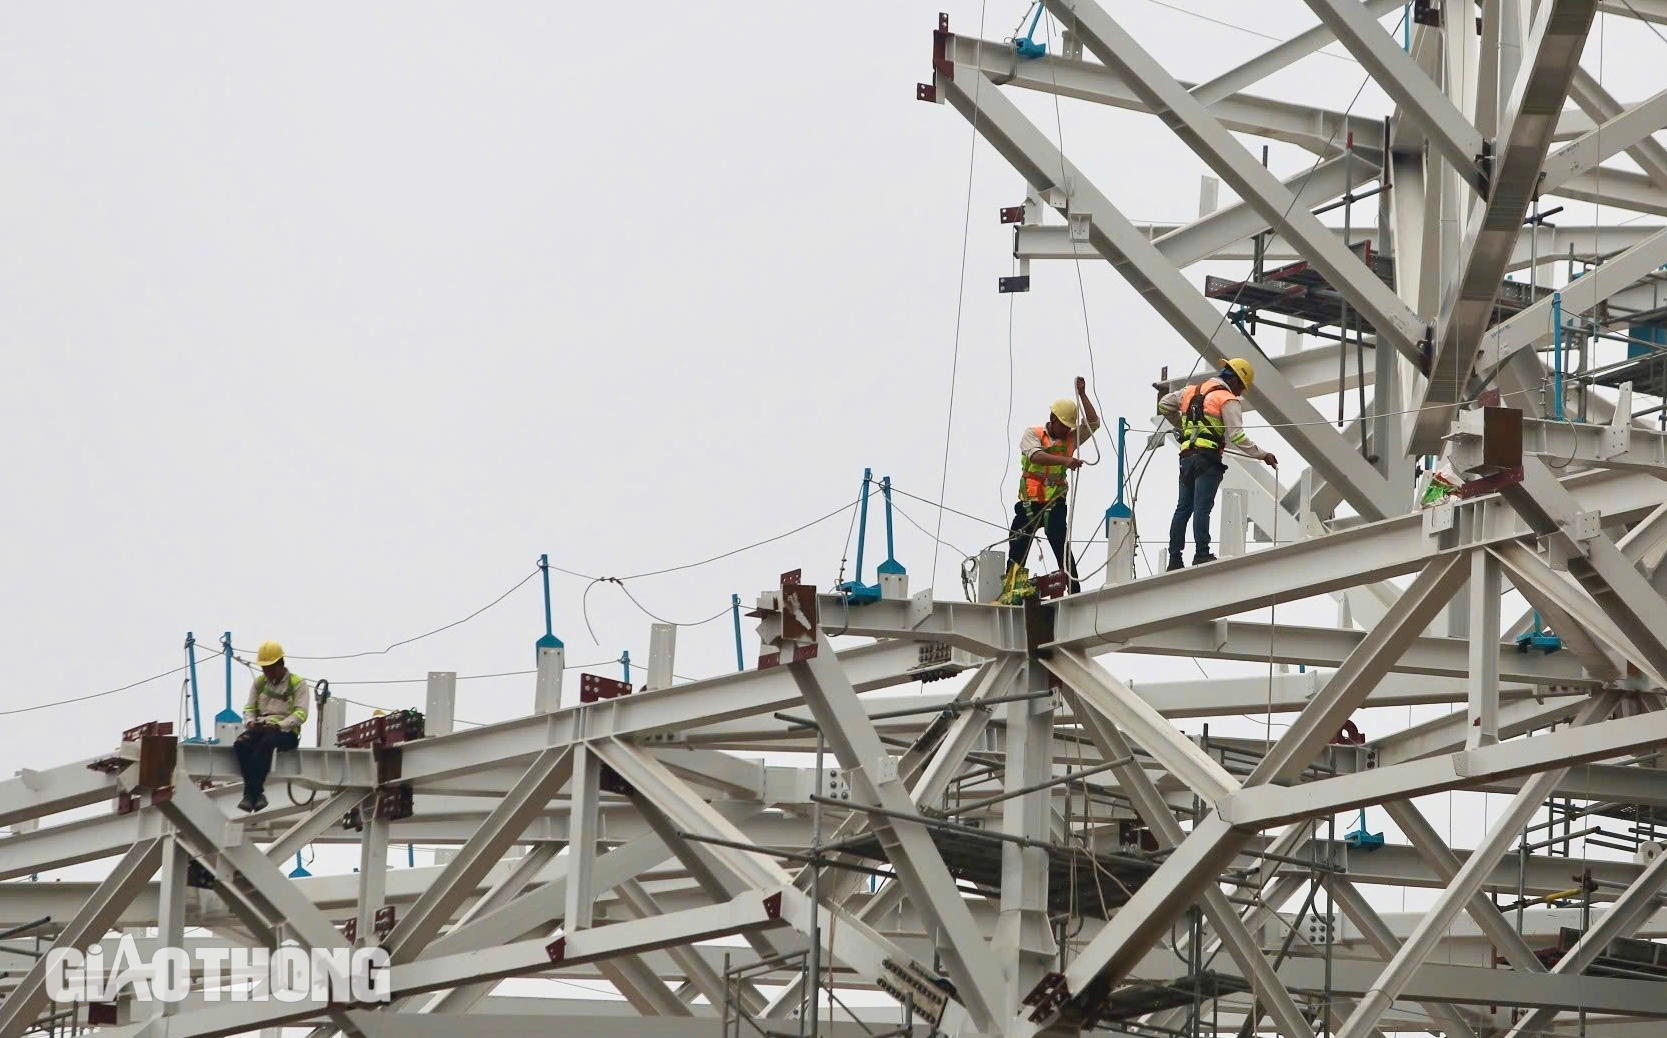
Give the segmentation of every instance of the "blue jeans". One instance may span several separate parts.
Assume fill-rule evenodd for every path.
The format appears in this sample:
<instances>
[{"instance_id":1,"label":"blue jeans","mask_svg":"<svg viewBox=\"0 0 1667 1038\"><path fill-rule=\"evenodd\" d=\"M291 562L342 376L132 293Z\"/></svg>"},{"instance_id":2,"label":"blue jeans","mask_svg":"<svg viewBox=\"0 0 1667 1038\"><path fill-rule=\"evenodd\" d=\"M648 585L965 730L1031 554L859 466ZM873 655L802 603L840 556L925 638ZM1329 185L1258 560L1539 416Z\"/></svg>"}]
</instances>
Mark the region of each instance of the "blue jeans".
<instances>
[{"instance_id":1,"label":"blue jeans","mask_svg":"<svg viewBox=\"0 0 1667 1038\"><path fill-rule=\"evenodd\" d=\"M1181 457L1177 506L1171 523L1169 548L1170 558L1178 558L1182 555L1189 518L1192 525L1196 557L1209 554L1210 546L1210 520L1216 496L1227 468L1213 452L1196 451Z\"/></svg>"}]
</instances>

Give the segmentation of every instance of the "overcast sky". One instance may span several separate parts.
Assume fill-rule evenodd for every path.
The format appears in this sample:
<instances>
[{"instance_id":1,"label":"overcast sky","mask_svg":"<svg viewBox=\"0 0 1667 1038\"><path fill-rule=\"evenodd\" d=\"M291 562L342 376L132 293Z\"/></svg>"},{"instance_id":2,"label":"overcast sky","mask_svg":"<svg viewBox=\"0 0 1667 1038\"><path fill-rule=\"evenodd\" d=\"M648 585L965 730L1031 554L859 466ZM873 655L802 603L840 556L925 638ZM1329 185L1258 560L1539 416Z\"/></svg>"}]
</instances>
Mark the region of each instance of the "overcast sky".
<instances>
[{"instance_id":1,"label":"overcast sky","mask_svg":"<svg viewBox=\"0 0 1667 1038\"><path fill-rule=\"evenodd\" d=\"M950 108L917 103L939 4L641 5L600 20L595 9L543 3L401 3L11 5L0 27L0 410L9 519L0 546L6 662L0 709L20 710L108 689L179 665L186 630L212 646L226 629L246 648L276 637L298 658L370 651L468 615L530 572L538 555L588 576L624 576L704 559L796 527L852 500L865 465L912 494L938 499L954 370L946 501L1004 527L1016 481L1012 440L1081 374L1092 376L1106 415L1148 424L1158 369L1191 370L1196 356L1105 266L1036 265L1029 295L997 296L1011 246L996 210L1023 201L1023 181ZM1203 165L1151 117L1017 94L1019 102L1135 221L1195 218ZM362 702L419 706L427 670L491 673L530 668L543 613L534 581L470 624L378 657L294 665ZM1111 0L1107 6L1181 79L1207 79L1266 47L1313 24L1303 4ZM836 582L849 520L841 515L793 538L691 570L627 582L642 606L676 622L707 618L797 566L822 587ZM43 767L106 750L125 726L179 715L180 684L176 677L96 700L3 718L0 762ZM554 618L572 662L646 656L649 619L613 584L594 587L581 615L582 579L558 577ZM1656 91L1667 44L1627 23L1600 17L1584 62L1625 102ZM1266 95L1346 108L1365 75L1334 46L1255 88ZM734 666L728 618L679 633L678 673L705 676ZM530 677L461 685L457 715L486 722L526 712ZM1155 459L1139 508L1145 538L1164 537L1175 469L1171 450ZM949 4L955 31L1009 37L1023 4ZM933 544L900 516L897 551L918 589L932 583ZM1109 462L1083 476L1077 529L1084 537L1115 489ZM943 538L968 552L1002 536L1000 528L950 515ZM1196 674L1189 660L1116 661L1124 676ZM938 552L938 597L959 598L957 551ZM218 660L204 667L205 713L219 709L224 680ZM1287 177L1313 158L1275 145L1270 164ZM905 516L935 528L932 507L900 498ZM1384 96L1368 86L1354 110L1383 115ZM1243 264L1189 270L1244 276Z\"/></svg>"}]
</instances>

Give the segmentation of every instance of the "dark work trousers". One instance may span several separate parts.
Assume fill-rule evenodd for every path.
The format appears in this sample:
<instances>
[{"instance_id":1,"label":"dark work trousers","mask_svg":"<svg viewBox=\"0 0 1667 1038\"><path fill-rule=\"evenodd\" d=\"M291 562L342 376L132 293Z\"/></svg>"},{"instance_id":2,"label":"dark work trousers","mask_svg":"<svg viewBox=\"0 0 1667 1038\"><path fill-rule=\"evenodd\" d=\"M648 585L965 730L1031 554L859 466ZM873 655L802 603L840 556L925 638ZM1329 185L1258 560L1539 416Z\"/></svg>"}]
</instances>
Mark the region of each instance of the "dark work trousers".
<instances>
[{"instance_id":1,"label":"dark work trousers","mask_svg":"<svg viewBox=\"0 0 1667 1038\"><path fill-rule=\"evenodd\" d=\"M1061 497L1048 504L1021 501L1016 503L1013 522L1010 529L1009 564L1025 565L1033 545L1038 526L1044 526L1047 538L1059 565L1070 577L1069 591L1074 594L1080 590L1077 568L1073 559L1068 558L1066 546L1067 532L1067 501Z\"/></svg>"},{"instance_id":2,"label":"dark work trousers","mask_svg":"<svg viewBox=\"0 0 1667 1038\"><path fill-rule=\"evenodd\" d=\"M1193 451L1180 456L1178 499L1170 530L1169 552L1172 559L1182 557L1188 521L1192 524L1195 558L1210 553L1210 521L1217 493L1227 469L1215 452Z\"/></svg>"},{"instance_id":3,"label":"dark work trousers","mask_svg":"<svg viewBox=\"0 0 1667 1038\"><path fill-rule=\"evenodd\" d=\"M234 749L244 780L244 797L252 802L264 794L264 786L271 769L274 750L295 750L298 745L298 734L272 725L260 725L246 730L234 741Z\"/></svg>"}]
</instances>

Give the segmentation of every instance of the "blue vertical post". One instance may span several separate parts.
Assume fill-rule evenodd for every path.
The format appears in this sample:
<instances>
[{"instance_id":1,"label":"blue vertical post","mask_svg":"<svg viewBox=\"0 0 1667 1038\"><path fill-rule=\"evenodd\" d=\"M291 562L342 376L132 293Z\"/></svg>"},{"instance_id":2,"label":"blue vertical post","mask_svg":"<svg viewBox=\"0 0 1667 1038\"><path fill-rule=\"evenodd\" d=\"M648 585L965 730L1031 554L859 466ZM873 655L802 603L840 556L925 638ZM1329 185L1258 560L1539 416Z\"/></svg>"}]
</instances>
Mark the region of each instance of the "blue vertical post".
<instances>
[{"instance_id":1,"label":"blue vertical post","mask_svg":"<svg viewBox=\"0 0 1667 1038\"><path fill-rule=\"evenodd\" d=\"M548 554L540 554L539 567L542 576L546 632L535 644L535 659L537 652L546 649L561 649L565 646L553 633L552 602L550 584Z\"/></svg>"},{"instance_id":2,"label":"blue vertical post","mask_svg":"<svg viewBox=\"0 0 1667 1038\"><path fill-rule=\"evenodd\" d=\"M304 867L301 851L296 851L296 863L294 868L289 874L290 878L306 878L312 874Z\"/></svg>"},{"instance_id":3,"label":"blue vertical post","mask_svg":"<svg viewBox=\"0 0 1667 1038\"><path fill-rule=\"evenodd\" d=\"M414 844L408 844L408 866L413 868L415 867Z\"/></svg>"},{"instance_id":4,"label":"blue vertical post","mask_svg":"<svg viewBox=\"0 0 1667 1038\"><path fill-rule=\"evenodd\" d=\"M877 567L877 574L884 576L906 576L906 569L895 560L892 490L889 476L884 476L881 483L885 517L887 559Z\"/></svg>"},{"instance_id":5,"label":"blue vertical post","mask_svg":"<svg viewBox=\"0 0 1667 1038\"><path fill-rule=\"evenodd\" d=\"M621 663L623 664L624 676L624 681L629 685L631 681L631 664L629 650L622 651Z\"/></svg>"},{"instance_id":6,"label":"blue vertical post","mask_svg":"<svg viewBox=\"0 0 1667 1038\"><path fill-rule=\"evenodd\" d=\"M188 661L189 681L191 693L193 736L190 741L202 742L199 688L195 652L195 641L193 632L188 632L185 644Z\"/></svg>"},{"instance_id":7,"label":"blue vertical post","mask_svg":"<svg viewBox=\"0 0 1667 1038\"><path fill-rule=\"evenodd\" d=\"M867 515L870 487L873 482L871 468L865 468L861 490L857 537L856 567L853 579L840 583L837 588L852 605L860 605L879 600L881 594L879 584L865 585L862 581L862 575L865 552Z\"/></svg>"},{"instance_id":8,"label":"blue vertical post","mask_svg":"<svg viewBox=\"0 0 1667 1038\"><path fill-rule=\"evenodd\" d=\"M1107 509L1106 520L1132 518L1132 511L1125 502L1126 482L1126 436L1128 428L1127 419L1120 417L1118 421L1118 429L1116 445L1117 473L1116 499L1111 507ZM1110 536L1108 524L1107 536Z\"/></svg>"},{"instance_id":9,"label":"blue vertical post","mask_svg":"<svg viewBox=\"0 0 1667 1038\"><path fill-rule=\"evenodd\" d=\"M1563 327L1560 292L1554 292L1552 298L1552 317L1554 325L1554 417L1559 420L1564 419L1563 376Z\"/></svg>"},{"instance_id":10,"label":"blue vertical post","mask_svg":"<svg viewBox=\"0 0 1667 1038\"><path fill-rule=\"evenodd\" d=\"M882 478L882 491L885 515L885 521L887 556L887 561L895 561L894 544L894 533L890 479L888 475Z\"/></svg>"},{"instance_id":11,"label":"blue vertical post","mask_svg":"<svg viewBox=\"0 0 1667 1038\"><path fill-rule=\"evenodd\" d=\"M872 475L870 468L865 468L861 491L857 550L854 582L860 585L863 565L869 492Z\"/></svg>"},{"instance_id":12,"label":"blue vertical post","mask_svg":"<svg viewBox=\"0 0 1667 1038\"><path fill-rule=\"evenodd\" d=\"M234 708L233 675L233 660L232 633L228 631L223 633L221 644L224 661L225 685L225 702L223 710L215 716L215 725L226 724L235 725L241 723L242 715Z\"/></svg>"},{"instance_id":13,"label":"blue vertical post","mask_svg":"<svg viewBox=\"0 0 1667 1038\"><path fill-rule=\"evenodd\" d=\"M1411 3L1404 5L1402 22L1403 36L1403 47L1404 51L1410 52L1410 27L1412 22Z\"/></svg>"},{"instance_id":14,"label":"blue vertical post","mask_svg":"<svg viewBox=\"0 0 1667 1038\"><path fill-rule=\"evenodd\" d=\"M737 668L738 672L745 670L740 615L740 599L738 594L732 594L732 615L734 631Z\"/></svg>"}]
</instances>

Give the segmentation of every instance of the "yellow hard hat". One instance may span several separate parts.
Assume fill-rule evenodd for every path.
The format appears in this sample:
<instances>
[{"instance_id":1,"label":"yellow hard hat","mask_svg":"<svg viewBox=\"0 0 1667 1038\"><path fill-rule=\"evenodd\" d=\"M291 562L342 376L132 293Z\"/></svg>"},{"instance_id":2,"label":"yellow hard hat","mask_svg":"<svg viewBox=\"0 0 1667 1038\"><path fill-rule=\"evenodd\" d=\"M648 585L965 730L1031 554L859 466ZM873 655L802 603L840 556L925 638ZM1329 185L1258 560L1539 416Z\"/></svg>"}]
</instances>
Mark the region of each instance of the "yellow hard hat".
<instances>
[{"instance_id":1,"label":"yellow hard hat","mask_svg":"<svg viewBox=\"0 0 1667 1038\"><path fill-rule=\"evenodd\" d=\"M1051 409L1052 415L1057 418L1068 427L1075 428L1078 423L1078 405L1075 400L1062 398L1054 402Z\"/></svg>"},{"instance_id":2,"label":"yellow hard hat","mask_svg":"<svg viewBox=\"0 0 1667 1038\"><path fill-rule=\"evenodd\" d=\"M1232 370L1247 390L1253 385L1255 377L1254 369L1250 362L1242 358L1233 358L1223 362L1224 367Z\"/></svg>"},{"instance_id":3,"label":"yellow hard hat","mask_svg":"<svg viewBox=\"0 0 1667 1038\"><path fill-rule=\"evenodd\" d=\"M257 664L263 668L274 664L284 659L284 651L280 643L276 641L268 640L260 646L257 658Z\"/></svg>"}]
</instances>

